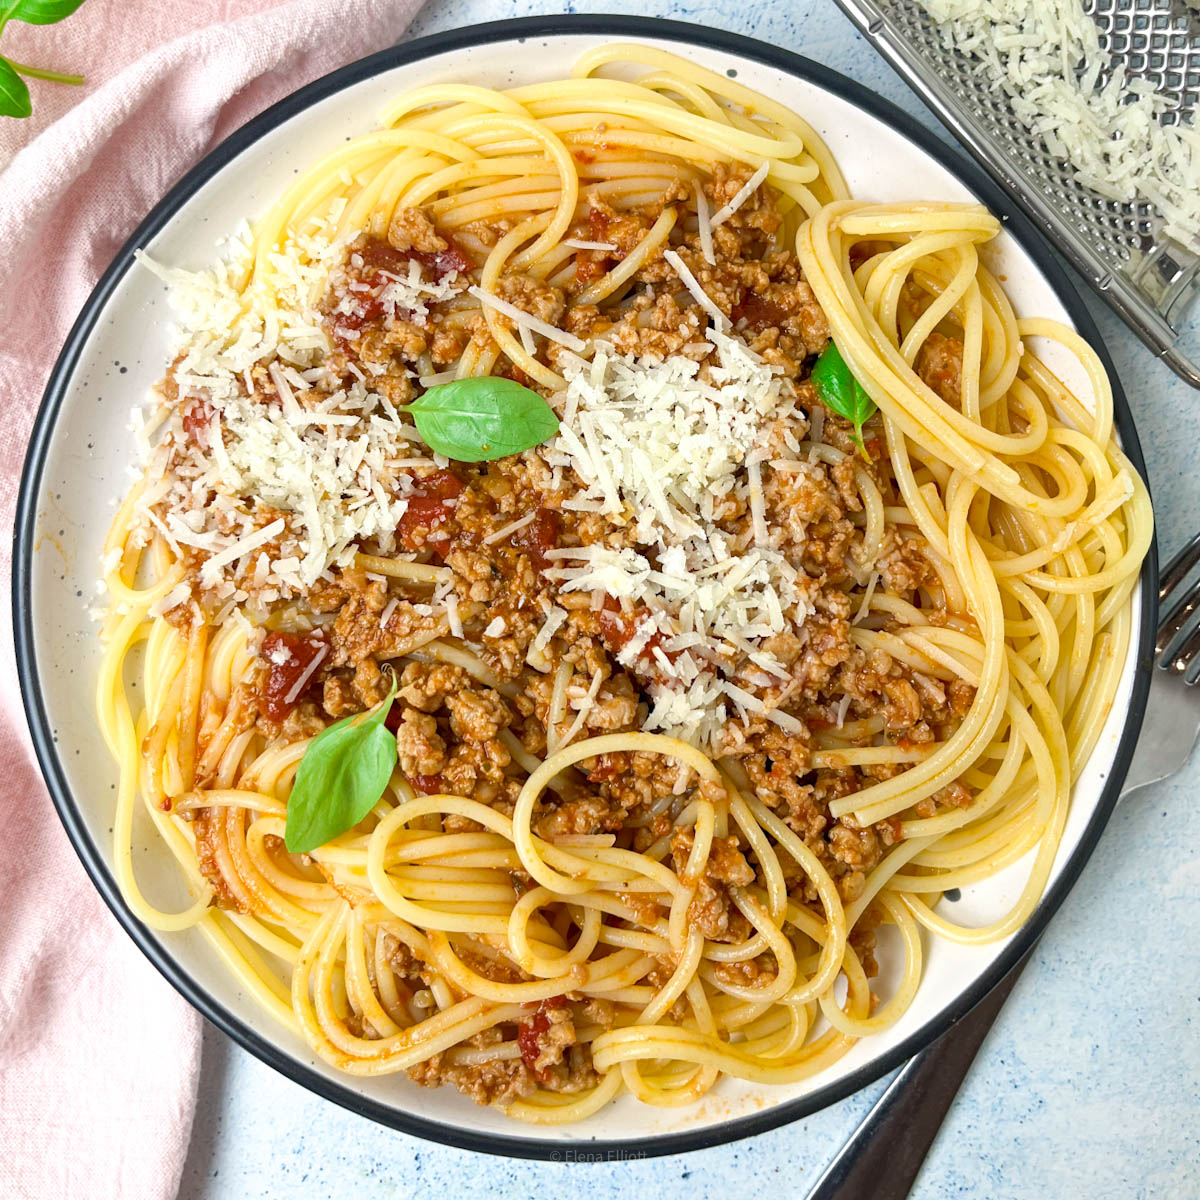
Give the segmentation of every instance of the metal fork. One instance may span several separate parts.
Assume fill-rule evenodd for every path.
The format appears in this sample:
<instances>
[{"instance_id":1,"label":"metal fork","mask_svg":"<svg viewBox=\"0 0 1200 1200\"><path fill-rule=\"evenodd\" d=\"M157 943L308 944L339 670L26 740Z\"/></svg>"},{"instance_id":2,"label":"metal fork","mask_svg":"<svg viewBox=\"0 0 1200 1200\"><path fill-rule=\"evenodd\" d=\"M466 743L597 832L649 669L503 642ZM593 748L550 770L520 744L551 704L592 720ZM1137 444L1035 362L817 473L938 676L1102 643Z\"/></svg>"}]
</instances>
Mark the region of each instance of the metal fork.
<instances>
[{"instance_id":1,"label":"metal fork","mask_svg":"<svg viewBox=\"0 0 1200 1200\"><path fill-rule=\"evenodd\" d=\"M1030 951L972 1011L904 1067L869 1112L807 1196L807 1200L905 1200L952 1103L980 1047L1030 956ZM1200 732L1200 612L1200 576L1186 583L1200 563L1200 532L1162 570L1159 587L1160 618L1156 638L1154 669L1141 734L1119 799L1171 775L1185 764Z\"/></svg>"}]
</instances>

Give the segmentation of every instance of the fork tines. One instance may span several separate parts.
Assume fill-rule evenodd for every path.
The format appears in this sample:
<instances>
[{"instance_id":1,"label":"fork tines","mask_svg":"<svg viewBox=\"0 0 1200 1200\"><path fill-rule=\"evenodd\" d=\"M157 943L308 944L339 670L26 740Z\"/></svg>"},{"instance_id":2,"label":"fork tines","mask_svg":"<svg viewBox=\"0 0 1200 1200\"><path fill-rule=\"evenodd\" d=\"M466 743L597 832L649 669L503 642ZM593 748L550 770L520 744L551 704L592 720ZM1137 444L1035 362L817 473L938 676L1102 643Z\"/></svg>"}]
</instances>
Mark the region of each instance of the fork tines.
<instances>
[{"instance_id":1,"label":"fork tines","mask_svg":"<svg viewBox=\"0 0 1200 1200\"><path fill-rule=\"evenodd\" d=\"M1188 578L1200 563L1200 533L1196 533L1162 570L1159 587L1160 617L1156 642L1157 666L1183 676L1185 682L1191 686L1200 681L1200 576L1187 583Z\"/></svg>"}]
</instances>

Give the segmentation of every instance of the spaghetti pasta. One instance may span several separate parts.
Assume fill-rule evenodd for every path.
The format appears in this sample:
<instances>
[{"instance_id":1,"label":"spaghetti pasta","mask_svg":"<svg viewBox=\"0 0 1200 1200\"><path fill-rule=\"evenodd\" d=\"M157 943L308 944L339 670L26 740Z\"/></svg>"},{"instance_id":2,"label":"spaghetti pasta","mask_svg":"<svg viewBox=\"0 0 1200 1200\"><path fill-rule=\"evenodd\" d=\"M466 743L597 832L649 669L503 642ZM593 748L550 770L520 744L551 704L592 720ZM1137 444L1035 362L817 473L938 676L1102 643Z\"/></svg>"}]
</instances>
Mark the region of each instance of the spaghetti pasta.
<instances>
[{"instance_id":1,"label":"spaghetti pasta","mask_svg":"<svg viewBox=\"0 0 1200 1200\"><path fill-rule=\"evenodd\" d=\"M804 1081L902 1017L921 984L924 937L978 944L1007 936L1029 918L1050 876L1076 780L1108 715L1131 640L1131 599L1153 522L1145 486L1115 442L1109 381L1084 339L1052 321L1018 317L979 253L1000 224L975 204L856 202L827 148L804 119L729 79L647 46L612 45L586 53L568 79L506 90L438 83L395 99L377 132L349 141L299 176L228 263L200 279L164 272L189 300L179 353L158 394L160 436L104 547L110 602L96 707L120 776L114 830L118 883L136 916L164 932L197 927L266 1010L346 1073L447 1081L529 1123L578 1122L624 1092L656 1107L692 1104L726 1075L764 1085ZM307 750L334 718L377 708L392 677L399 766L367 815L306 854L288 852L288 801ZM562 424L555 440L494 464L449 464L426 447L403 410L428 380L491 375L528 383L551 401ZM166 912L140 892L130 842L139 804L177 862L191 901ZM955 924L937 901L1027 857L1029 875L1012 909L980 928ZM876 412L856 431L808 377L830 338ZM876 928L891 927L903 967L886 998L871 996ZM1081 365L1092 394L1080 401L1038 352L1047 343Z\"/></svg>"}]
</instances>

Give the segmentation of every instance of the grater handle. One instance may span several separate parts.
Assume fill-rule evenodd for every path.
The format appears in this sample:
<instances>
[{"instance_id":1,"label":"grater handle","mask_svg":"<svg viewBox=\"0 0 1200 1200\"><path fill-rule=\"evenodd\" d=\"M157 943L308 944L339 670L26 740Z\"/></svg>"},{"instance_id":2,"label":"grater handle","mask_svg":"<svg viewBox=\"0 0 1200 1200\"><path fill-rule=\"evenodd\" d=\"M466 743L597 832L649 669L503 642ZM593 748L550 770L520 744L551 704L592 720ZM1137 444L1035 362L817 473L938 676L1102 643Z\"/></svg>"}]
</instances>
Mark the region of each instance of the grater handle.
<instances>
[{"instance_id":1,"label":"grater handle","mask_svg":"<svg viewBox=\"0 0 1200 1200\"><path fill-rule=\"evenodd\" d=\"M1176 344L1166 348L1159 356L1175 373L1187 382L1194 388L1200 389L1200 363L1182 352Z\"/></svg>"}]
</instances>

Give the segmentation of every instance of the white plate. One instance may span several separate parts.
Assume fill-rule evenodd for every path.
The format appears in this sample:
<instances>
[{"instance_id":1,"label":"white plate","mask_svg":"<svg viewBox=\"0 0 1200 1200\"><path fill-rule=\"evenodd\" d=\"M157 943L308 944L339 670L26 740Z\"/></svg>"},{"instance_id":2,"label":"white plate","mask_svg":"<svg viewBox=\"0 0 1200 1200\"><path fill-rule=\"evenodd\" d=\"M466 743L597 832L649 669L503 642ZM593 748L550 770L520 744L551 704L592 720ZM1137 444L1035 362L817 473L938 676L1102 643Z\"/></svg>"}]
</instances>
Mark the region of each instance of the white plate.
<instances>
[{"instance_id":1,"label":"white plate","mask_svg":"<svg viewBox=\"0 0 1200 1200\"><path fill-rule=\"evenodd\" d=\"M380 1121L438 1140L493 1152L545 1156L586 1139L593 1150L664 1154L730 1140L800 1116L856 1090L920 1048L982 997L1039 932L1085 861L1110 811L1136 738L1147 686L1146 652L1153 606L1134 596L1142 653L1130 654L1104 735L1079 781L1049 890L1032 922L1008 943L966 948L928 939L921 990L904 1018L884 1034L860 1043L836 1065L801 1085L771 1089L725 1081L697 1107L656 1111L626 1097L578 1127L545 1130L525 1127L448 1089L422 1090L402 1076L357 1081L322 1063L243 994L199 934L159 935L138 925L119 900L109 867L115 772L96 726L92 701L100 650L92 617L102 543L117 499L129 486L135 447L128 429L130 410L165 369L168 312L162 283L132 262L133 247L145 247L161 262L198 269L212 263L218 238L267 208L299 170L352 135L368 132L385 101L418 84L464 79L497 87L561 77L582 52L599 43L637 38L687 55L795 108L826 137L856 197L877 201L981 198L1002 214L1008 207L989 181L953 156L905 115L841 77L789 54L733 35L668 22L600 17L515 20L426 39L379 54L310 86L234 135L172 191L123 250L84 310L51 380L30 449L18 512L15 589L18 657L31 724L45 774L70 835L101 892L143 950L197 1007L254 1053L314 1090ZM1016 215L989 253L1019 312L1067 320L1097 342L1085 311L1046 248ZM187 902L177 872L146 822L136 829L135 864L148 896L167 907ZM1018 894L1026 863L964 892L955 915L976 922L997 914ZM1127 452L1141 465L1125 402L1118 396L1118 417ZM880 954L885 979L894 961L885 937Z\"/></svg>"}]
</instances>

